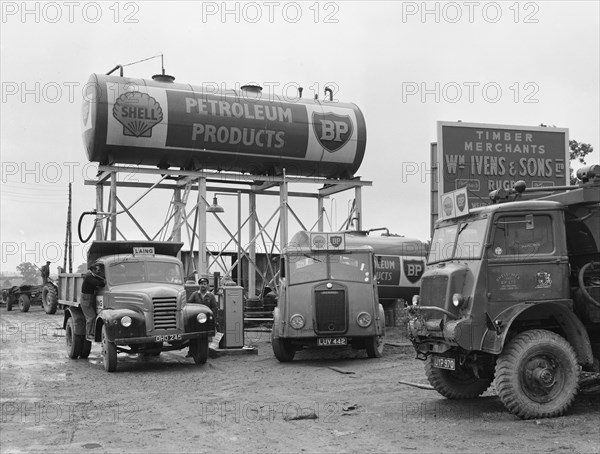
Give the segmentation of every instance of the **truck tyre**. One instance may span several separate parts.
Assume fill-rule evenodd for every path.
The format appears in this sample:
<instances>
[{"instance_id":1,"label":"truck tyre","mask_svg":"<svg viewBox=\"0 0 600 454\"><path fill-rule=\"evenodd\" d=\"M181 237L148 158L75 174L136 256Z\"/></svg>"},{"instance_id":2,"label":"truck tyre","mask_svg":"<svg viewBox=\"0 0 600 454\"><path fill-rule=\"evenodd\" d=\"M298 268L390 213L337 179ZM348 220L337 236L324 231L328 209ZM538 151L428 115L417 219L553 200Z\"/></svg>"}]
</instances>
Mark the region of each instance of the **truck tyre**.
<instances>
[{"instance_id":1,"label":"truck tyre","mask_svg":"<svg viewBox=\"0 0 600 454\"><path fill-rule=\"evenodd\" d=\"M193 358L196 364L205 364L208 358L209 344L207 336L203 336L196 339L192 339L190 343L189 352Z\"/></svg>"},{"instance_id":2,"label":"truck tyre","mask_svg":"<svg viewBox=\"0 0 600 454\"><path fill-rule=\"evenodd\" d=\"M564 414L573 402L578 389L579 368L574 350L564 338L551 331L537 329L523 332L514 337L499 356L496 366L496 386L498 395L505 406L510 412L523 419L554 417Z\"/></svg>"},{"instance_id":3,"label":"truck tyre","mask_svg":"<svg viewBox=\"0 0 600 454\"><path fill-rule=\"evenodd\" d=\"M55 314L58 306L58 297L56 288L52 285L49 284L43 287L42 294L42 304L44 309L47 314Z\"/></svg>"},{"instance_id":4,"label":"truck tyre","mask_svg":"<svg viewBox=\"0 0 600 454\"><path fill-rule=\"evenodd\" d=\"M471 369L460 365L457 362L455 371L436 368L433 365L433 359L430 355L425 364L426 375L430 383L437 392L449 399L466 399L475 398L479 396L488 389L494 378L478 378Z\"/></svg>"},{"instance_id":5,"label":"truck tyre","mask_svg":"<svg viewBox=\"0 0 600 454\"><path fill-rule=\"evenodd\" d=\"M19 309L20 307L21 312L27 312L29 311L31 302L29 296L25 294L21 294L18 299Z\"/></svg>"},{"instance_id":6,"label":"truck tyre","mask_svg":"<svg viewBox=\"0 0 600 454\"><path fill-rule=\"evenodd\" d=\"M75 334L74 324L72 316L67 321L65 331L66 346L67 352L68 357L72 359L76 359L80 356L82 349L82 344L81 340L82 336Z\"/></svg>"},{"instance_id":7,"label":"truck tyre","mask_svg":"<svg viewBox=\"0 0 600 454\"><path fill-rule=\"evenodd\" d=\"M15 302L16 297L14 295L10 294L9 294L7 298L7 311L12 311L12 307Z\"/></svg>"},{"instance_id":8,"label":"truck tyre","mask_svg":"<svg viewBox=\"0 0 600 454\"><path fill-rule=\"evenodd\" d=\"M106 325L102 325L102 353L104 368L107 372L114 372L117 367L117 355L116 344L108 340L106 329Z\"/></svg>"},{"instance_id":9,"label":"truck tyre","mask_svg":"<svg viewBox=\"0 0 600 454\"><path fill-rule=\"evenodd\" d=\"M384 336L374 336L366 339L366 351L369 358L379 358L383 356L384 344Z\"/></svg>"},{"instance_id":10,"label":"truck tyre","mask_svg":"<svg viewBox=\"0 0 600 454\"><path fill-rule=\"evenodd\" d=\"M294 347L290 344L288 340L277 337L277 338L272 337L272 347L276 358L281 362L289 362L293 360L296 351Z\"/></svg>"},{"instance_id":11,"label":"truck tyre","mask_svg":"<svg viewBox=\"0 0 600 454\"><path fill-rule=\"evenodd\" d=\"M81 346L82 344L81 352L79 358L84 359L88 358L91 351L92 346L92 342L86 339L85 340L85 336L80 336L81 338Z\"/></svg>"}]
</instances>

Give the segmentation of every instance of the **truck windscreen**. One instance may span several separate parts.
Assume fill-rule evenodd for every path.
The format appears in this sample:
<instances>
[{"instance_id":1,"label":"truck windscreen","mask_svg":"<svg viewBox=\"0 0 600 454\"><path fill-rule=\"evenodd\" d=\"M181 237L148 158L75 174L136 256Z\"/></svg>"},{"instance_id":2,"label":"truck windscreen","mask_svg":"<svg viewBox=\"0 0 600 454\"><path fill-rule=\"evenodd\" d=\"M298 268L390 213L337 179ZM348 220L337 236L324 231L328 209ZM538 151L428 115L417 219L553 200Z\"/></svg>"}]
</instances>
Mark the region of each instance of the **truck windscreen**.
<instances>
[{"instance_id":1,"label":"truck windscreen","mask_svg":"<svg viewBox=\"0 0 600 454\"><path fill-rule=\"evenodd\" d=\"M479 259L485 242L485 236L487 224L487 218L472 220L467 220L460 223L442 227L435 230L428 258L428 264L431 264L454 259L463 259L470 260Z\"/></svg>"},{"instance_id":2,"label":"truck windscreen","mask_svg":"<svg viewBox=\"0 0 600 454\"><path fill-rule=\"evenodd\" d=\"M371 255L363 253L319 253L310 255L308 254L294 255L290 256L288 260L290 271L288 278L291 284L305 283L331 279L364 282L371 282L372 277L371 264Z\"/></svg>"},{"instance_id":3,"label":"truck windscreen","mask_svg":"<svg viewBox=\"0 0 600 454\"><path fill-rule=\"evenodd\" d=\"M109 266L109 271L107 277L110 285L119 285L132 283L147 282L182 284L183 282L181 267L176 263L153 261L154 262L131 261L123 261L125 262L114 263Z\"/></svg>"}]
</instances>

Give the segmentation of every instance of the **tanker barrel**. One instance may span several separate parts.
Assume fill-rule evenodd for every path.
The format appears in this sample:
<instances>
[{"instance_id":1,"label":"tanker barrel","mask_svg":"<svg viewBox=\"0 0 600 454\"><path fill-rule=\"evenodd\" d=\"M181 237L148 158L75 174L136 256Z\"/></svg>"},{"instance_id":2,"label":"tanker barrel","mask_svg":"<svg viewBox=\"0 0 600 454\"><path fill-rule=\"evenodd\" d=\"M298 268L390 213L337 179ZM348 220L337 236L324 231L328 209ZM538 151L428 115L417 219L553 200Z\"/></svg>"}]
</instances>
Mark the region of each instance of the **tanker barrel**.
<instances>
[{"instance_id":1,"label":"tanker barrel","mask_svg":"<svg viewBox=\"0 0 600 454\"><path fill-rule=\"evenodd\" d=\"M140 79L98 74L92 74L88 85L95 88L94 93L85 97L83 107L83 137L89 161L105 164L129 164L155 166L160 168L179 167L186 170L210 170L240 172L261 175L280 175L285 167L287 175L348 179L353 177L362 163L366 147L366 124L361 110L353 103L323 103L299 97L291 100L270 94L265 95L258 85L246 85L240 90L220 90L174 82L174 77L160 74L151 79Z\"/></svg>"}]
</instances>

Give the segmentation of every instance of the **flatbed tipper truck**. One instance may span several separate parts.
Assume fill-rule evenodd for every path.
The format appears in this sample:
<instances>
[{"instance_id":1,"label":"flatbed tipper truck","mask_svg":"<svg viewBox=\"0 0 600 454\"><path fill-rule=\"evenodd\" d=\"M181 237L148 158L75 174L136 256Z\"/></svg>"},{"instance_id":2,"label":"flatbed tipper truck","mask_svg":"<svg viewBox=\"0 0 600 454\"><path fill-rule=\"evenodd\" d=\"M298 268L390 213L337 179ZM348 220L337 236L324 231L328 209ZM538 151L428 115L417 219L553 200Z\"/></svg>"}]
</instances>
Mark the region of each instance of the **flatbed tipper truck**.
<instances>
[{"instance_id":1,"label":"flatbed tipper truck","mask_svg":"<svg viewBox=\"0 0 600 454\"><path fill-rule=\"evenodd\" d=\"M163 351L187 349L197 365L207 362L209 337L215 334L214 314L203 304L187 304L183 281L183 268L180 260L176 257L183 243L136 241L94 241L89 249L87 264L89 268L99 265L104 271L106 282L104 286L97 289L95 296L97 314L93 326L93 336L86 339L86 321L81 306L81 285L86 274L60 273L58 282L59 304L64 305L64 317L63 326L65 330L67 354L73 359L89 357L92 341L101 343L105 371L112 372L117 368L118 352L134 353L157 356Z\"/></svg>"}]
</instances>

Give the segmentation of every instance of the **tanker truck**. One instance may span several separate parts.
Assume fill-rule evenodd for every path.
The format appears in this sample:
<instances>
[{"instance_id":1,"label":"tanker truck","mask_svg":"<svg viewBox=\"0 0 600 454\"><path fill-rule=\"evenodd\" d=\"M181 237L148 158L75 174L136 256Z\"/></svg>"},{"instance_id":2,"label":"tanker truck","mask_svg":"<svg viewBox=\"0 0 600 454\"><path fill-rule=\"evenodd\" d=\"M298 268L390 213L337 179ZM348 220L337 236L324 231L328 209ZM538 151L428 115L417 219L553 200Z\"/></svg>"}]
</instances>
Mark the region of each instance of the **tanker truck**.
<instances>
[{"instance_id":1,"label":"tanker truck","mask_svg":"<svg viewBox=\"0 0 600 454\"><path fill-rule=\"evenodd\" d=\"M88 254L88 267L101 267L106 277L106 284L97 290L95 297L97 315L94 321L93 338L86 338L86 321L80 305L81 298L80 289L85 275L77 273L60 273L58 285L59 303L64 306L64 322L67 355L72 359L87 358L91 352L92 341L101 342L104 368L108 373L117 370L118 352L156 356L165 351L189 348L190 355L196 364L205 364L208 356L208 338L216 333L213 311L201 304L188 304L184 287L182 264L176 256L183 243L139 241L96 241L91 244Z\"/></svg>"},{"instance_id":2,"label":"tanker truck","mask_svg":"<svg viewBox=\"0 0 600 454\"><path fill-rule=\"evenodd\" d=\"M367 232L339 232L329 233L300 231L294 236L282 253L280 268L282 276L279 299L273 314L272 345L275 356L281 362L292 361L297 350L307 347L318 347L329 348L351 346L356 349L365 349L369 357L377 358L383 355L385 331L385 317L382 303L410 297L419 292L418 281L424 270L425 245L417 240L390 236L370 237Z\"/></svg>"},{"instance_id":3,"label":"tanker truck","mask_svg":"<svg viewBox=\"0 0 600 454\"><path fill-rule=\"evenodd\" d=\"M436 223L426 270L422 278L420 294L415 296L409 310L408 330L418 358L425 361L427 379L439 393L449 399L475 398L487 390L494 379L499 398L510 412L524 419L560 416L567 411L577 394L580 370L592 373L600 371L600 167L595 165L578 170L579 185L558 187L550 194L551 188L526 188L525 182L518 182L510 192L499 190L491 194L492 200L502 202L471 210L463 216L441 220Z\"/></svg>"}]
</instances>

